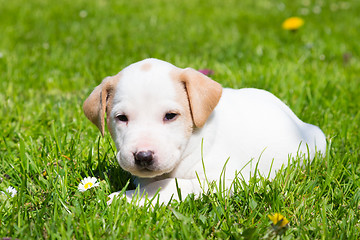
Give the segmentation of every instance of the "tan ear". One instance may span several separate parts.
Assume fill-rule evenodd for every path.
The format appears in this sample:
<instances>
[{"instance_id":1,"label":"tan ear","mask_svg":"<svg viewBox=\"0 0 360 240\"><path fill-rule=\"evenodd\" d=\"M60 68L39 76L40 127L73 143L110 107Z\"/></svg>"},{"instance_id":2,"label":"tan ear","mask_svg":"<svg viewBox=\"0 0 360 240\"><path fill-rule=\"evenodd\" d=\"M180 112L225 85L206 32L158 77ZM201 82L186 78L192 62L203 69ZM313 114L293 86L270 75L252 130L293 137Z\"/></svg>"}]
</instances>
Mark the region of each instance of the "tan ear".
<instances>
[{"instance_id":1,"label":"tan ear","mask_svg":"<svg viewBox=\"0 0 360 240\"><path fill-rule=\"evenodd\" d=\"M191 68L187 68L181 71L180 77L180 81L184 83L186 88L187 93L189 100L192 116L195 126L199 128L203 126L214 109L218 103L221 97L222 93L222 86L205 75Z\"/></svg>"},{"instance_id":2,"label":"tan ear","mask_svg":"<svg viewBox=\"0 0 360 240\"><path fill-rule=\"evenodd\" d=\"M97 126L103 137L105 129L104 123L105 113L108 107L108 103L112 101L113 93L118 79L117 75L112 77L108 77L103 80L101 84L96 87L85 101L83 105L83 109L86 116L91 122Z\"/></svg>"}]
</instances>

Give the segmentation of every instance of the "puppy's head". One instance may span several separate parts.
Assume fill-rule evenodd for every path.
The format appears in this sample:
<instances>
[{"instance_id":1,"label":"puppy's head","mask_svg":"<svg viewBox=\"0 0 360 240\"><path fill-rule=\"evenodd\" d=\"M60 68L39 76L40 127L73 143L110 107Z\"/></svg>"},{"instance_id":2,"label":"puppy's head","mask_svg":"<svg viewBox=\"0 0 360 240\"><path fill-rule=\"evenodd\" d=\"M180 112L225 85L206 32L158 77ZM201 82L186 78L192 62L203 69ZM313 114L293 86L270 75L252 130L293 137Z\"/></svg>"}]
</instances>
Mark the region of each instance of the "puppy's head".
<instances>
[{"instance_id":1,"label":"puppy's head","mask_svg":"<svg viewBox=\"0 0 360 240\"><path fill-rule=\"evenodd\" d=\"M201 128L205 123L221 97L222 89L221 85L195 70L189 68L185 69L178 68L166 62L154 59L148 59L132 64L114 76L105 78L101 84L97 86L86 100L83 107L85 114L99 129L104 136L104 120L106 112L108 128L118 150L117 157L120 166L134 175L145 178L158 176L172 171L182 159L182 155L194 128Z\"/></svg>"}]
</instances>

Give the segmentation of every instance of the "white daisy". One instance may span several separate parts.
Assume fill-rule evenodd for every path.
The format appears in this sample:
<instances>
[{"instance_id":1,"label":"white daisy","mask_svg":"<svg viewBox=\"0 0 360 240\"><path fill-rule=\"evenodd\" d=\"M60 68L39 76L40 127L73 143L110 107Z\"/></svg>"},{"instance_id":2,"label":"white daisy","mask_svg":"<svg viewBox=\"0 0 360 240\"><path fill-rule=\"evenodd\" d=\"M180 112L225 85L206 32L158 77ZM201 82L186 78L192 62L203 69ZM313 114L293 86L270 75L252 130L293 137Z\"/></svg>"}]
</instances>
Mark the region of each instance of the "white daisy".
<instances>
[{"instance_id":1,"label":"white daisy","mask_svg":"<svg viewBox=\"0 0 360 240\"><path fill-rule=\"evenodd\" d=\"M10 186L5 190L8 194L9 195L12 197L13 197L17 194L17 190L14 188ZM7 194L5 192L1 191L2 194Z\"/></svg>"},{"instance_id":2,"label":"white daisy","mask_svg":"<svg viewBox=\"0 0 360 240\"><path fill-rule=\"evenodd\" d=\"M91 188L99 186L100 183L99 183L95 177L87 177L83 179L80 183L78 187L78 190L81 192L83 192Z\"/></svg>"}]
</instances>

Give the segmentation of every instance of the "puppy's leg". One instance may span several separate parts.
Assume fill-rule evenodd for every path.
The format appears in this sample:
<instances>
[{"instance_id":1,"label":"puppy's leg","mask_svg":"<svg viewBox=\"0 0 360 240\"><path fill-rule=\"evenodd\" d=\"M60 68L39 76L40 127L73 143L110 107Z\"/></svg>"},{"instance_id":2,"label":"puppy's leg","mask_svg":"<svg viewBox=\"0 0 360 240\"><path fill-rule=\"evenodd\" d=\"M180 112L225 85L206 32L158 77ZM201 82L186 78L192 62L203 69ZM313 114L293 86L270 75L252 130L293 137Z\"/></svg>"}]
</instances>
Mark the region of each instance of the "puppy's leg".
<instances>
[{"instance_id":1,"label":"puppy's leg","mask_svg":"<svg viewBox=\"0 0 360 240\"><path fill-rule=\"evenodd\" d=\"M167 204L171 199L175 199L179 200L178 188L183 199L188 195L194 193L192 194L198 195L206 189L205 184L201 186L198 179L179 179L175 180L175 179L170 178L151 183L139 188L136 190L130 190L125 192L126 197L129 202L133 200L133 198L138 198L137 204L142 207L145 203L145 196L147 195L148 200L154 197L158 198L160 204L163 203ZM118 196L121 192L116 192L109 195L110 199L107 204L109 204L113 201L114 197ZM155 195L158 193L160 194L157 196Z\"/></svg>"}]
</instances>

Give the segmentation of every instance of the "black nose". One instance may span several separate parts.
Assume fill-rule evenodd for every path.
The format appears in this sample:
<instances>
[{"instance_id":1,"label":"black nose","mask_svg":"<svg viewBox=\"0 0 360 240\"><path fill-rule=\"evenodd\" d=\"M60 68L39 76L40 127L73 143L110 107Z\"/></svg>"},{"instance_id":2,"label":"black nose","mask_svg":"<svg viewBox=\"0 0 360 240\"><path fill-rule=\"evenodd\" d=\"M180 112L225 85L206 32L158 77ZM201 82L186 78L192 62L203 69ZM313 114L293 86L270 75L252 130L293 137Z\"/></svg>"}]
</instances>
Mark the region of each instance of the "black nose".
<instances>
[{"instance_id":1,"label":"black nose","mask_svg":"<svg viewBox=\"0 0 360 240\"><path fill-rule=\"evenodd\" d=\"M154 157L154 152L152 151L141 151L134 153L135 163L135 164L139 166L146 167L152 164Z\"/></svg>"}]
</instances>

